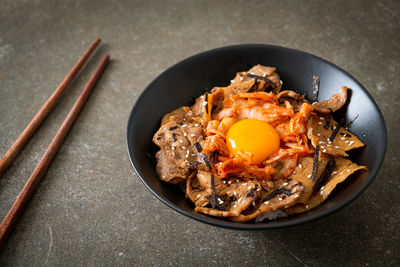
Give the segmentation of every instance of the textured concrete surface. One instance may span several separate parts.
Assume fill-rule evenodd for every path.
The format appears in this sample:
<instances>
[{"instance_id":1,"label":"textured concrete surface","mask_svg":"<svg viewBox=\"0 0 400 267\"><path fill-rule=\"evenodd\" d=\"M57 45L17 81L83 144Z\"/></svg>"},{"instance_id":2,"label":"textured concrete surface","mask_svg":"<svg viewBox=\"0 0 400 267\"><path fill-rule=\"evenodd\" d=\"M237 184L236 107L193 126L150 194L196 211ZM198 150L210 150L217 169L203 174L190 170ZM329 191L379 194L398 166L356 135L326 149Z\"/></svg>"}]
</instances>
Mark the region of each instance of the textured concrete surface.
<instances>
[{"instance_id":1,"label":"textured concrete surface","mask_svg":"<svg viewBox=\"0 0 400 267\"><path fill-rule=\"evenodd\" d=\"M112 60L54 160L0 257L0 266L48 266L181 265L292 266L399 265L399 205L398 198L400 165L399 80L400 39L399 29L400 1L280 1L86 1L2 0L0 8L0 155L4 153L95 37L103 38L102 45L22 152L0 181L0 217L4 217L100 59L106 53L111 53ZM239 43L269 43L298 49L317 55L338 65L351 73L367 88L383 111L389 134L389 144L385 162L378 176L364 194L347 207L328 217L314 222L286 229L254 232L236 231L217 228L194 221L169 209L149 192L135 174L129 162L125 146L125 134L128 115L139 94L163 70L186 57L208 49Z\"/></svg>"}]
</instances>

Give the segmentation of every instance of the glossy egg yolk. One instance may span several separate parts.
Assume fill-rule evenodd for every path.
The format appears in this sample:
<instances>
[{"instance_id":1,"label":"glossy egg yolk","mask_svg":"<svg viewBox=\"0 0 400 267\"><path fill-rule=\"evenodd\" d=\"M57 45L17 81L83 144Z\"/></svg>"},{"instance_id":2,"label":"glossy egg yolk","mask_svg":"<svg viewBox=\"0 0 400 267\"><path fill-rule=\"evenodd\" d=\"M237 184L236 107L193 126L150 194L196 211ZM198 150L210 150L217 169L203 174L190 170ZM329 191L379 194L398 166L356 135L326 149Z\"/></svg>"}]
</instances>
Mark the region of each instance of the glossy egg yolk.
<instances>
[{"instance_id":1,"label":"glossy egg yolk","mask_svg":"<svg viewBox=\"0 0 400 267\"><path fill-rule=\"evenodd\" d=\"M260 164L268 157L279 150L280 144L280 140L278 132L269 124L263 121L254 119L245 119L233 124L228 131L226 140L228 148L232 154L236 155L238 151L248 152L253 153L252 164Z\"/></svg>"}]
</instances>

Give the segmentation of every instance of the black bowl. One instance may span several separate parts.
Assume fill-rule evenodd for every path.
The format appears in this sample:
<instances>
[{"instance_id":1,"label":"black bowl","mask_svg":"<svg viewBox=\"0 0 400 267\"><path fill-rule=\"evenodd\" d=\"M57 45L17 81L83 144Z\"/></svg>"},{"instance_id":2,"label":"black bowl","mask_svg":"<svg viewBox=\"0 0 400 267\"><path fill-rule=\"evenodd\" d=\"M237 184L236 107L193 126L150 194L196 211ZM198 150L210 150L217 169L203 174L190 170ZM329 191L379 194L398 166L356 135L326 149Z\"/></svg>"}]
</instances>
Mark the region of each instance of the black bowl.
<instances>
[{"instance_id":1,"label":"black bowl","mask_svg":"<svg viewBox=\"0 0 400 267\"><path fill-rule=\"evenodd\" d=\"M377 105L364 87L345 71L335 65L313 55L291 49L268 45L251 44L225 47L204 52L186 59L169 68L155 79L143 92L132 109L127 126L127 148L132 165L143 182L154 195L164 203L175 210L194 219L217 226L240 229L261 229L276 228L293 225L310 221L332 213L349 203L362 193L375 177L384 159L387 142L387 135L384 119ZM232 222L222 218L217 218L194 212L192 203L186 199L184 193L176 186L162 182L156 173L154 155L158 148L152 143L152 137L158 128L163 115L183 105L191 105L193 100L212 87L228 85L236 72L247 70L257 64L276 67L283 82L283 89L291 89L312 97L312 76L317 74L320 78L320 87L319 100L327 99L344 85L351 89L349 103L336 114L337 119L343 118L347 121L359 115L352 125L351 130L365 143L366 147L352 151L350 157L355 163L368 166L368 171L356 173L337 187L326 201L316 208L304 213L261 223L242 223Z\"/></svg>"}]
</instances>

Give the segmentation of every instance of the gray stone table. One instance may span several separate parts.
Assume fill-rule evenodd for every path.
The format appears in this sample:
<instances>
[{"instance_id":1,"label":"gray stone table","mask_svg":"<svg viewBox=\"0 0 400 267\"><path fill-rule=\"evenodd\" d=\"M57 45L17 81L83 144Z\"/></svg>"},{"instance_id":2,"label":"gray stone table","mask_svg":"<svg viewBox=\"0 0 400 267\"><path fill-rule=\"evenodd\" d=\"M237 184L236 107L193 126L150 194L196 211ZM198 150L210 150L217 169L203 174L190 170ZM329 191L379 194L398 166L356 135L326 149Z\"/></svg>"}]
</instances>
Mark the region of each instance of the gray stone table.
<instances>
[{"instance_id":1,"label":"gray stone table","mask_svg":"<svg viewBox=\"0 0 400 267\"><path fill-rule=\"evenodd\" d=\"M0 266L46 266L183 265L290 266L399 265L399 179L400 111L398 106L400 98L399 60L400 56L400 1L302 1L298 0L242 1L119 1L92 0L82 1L2 0L0 4L0 155L4 153L95 37L100 36L103 41L96 53L0 181L0 218L4 217L102 56L110 52L112 60L59 151L0 256ZM195 221L177 213L160 202L147 190L130 165L125 146L126 123L131 109L142 90L163 70L186 57L208 49L240 43L262 43L280 45L312 53L336 64L354 75L369 91L383 112L387 125L389 141L385 163L371 186L355 201L331 216L295 227L268 231L236 231L214 227Z\"/></svg>"}]
</instances>

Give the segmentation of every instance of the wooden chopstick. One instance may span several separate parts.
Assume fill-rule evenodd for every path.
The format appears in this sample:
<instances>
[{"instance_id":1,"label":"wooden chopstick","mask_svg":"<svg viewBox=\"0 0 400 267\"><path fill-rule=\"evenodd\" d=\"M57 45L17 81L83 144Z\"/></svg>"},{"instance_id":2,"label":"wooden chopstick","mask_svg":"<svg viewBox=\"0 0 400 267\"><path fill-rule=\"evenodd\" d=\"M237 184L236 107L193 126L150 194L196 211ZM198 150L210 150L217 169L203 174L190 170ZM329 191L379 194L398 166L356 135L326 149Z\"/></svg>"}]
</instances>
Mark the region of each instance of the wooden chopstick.
<instances>
[{"instance_id":1,"label":"wooden chopstick","mask_svg":"<svg viewBox=\"0 0 400 267\"><path fill-rule=\"evenodd\" d=\"M0 161L0 178L12 162L45 118L53 108L57 102L68 86L93 52L99 44L101 40L100 38L96 38L84 54L66 76L46 102L41 108L31 121L26 127L20 135L11 146Z\"/></svg>"},{"instance_id":2,"label":"wooden chopstick","mask_svg":"<svg viewBox=\"0 0 400 267\"><path fill-rule=\"evenodd\" d=\"M94 74L90 79L69 113L42 157L32 174L23 188L9 211L0 226L0 252L12 232L12 231L18 221L35 190L53 158L60 147L71 126L77 117L80 111L97 81L103 72L109 60L109 55L106 55L97 68Z\"/></svg>"}]
</instances>

